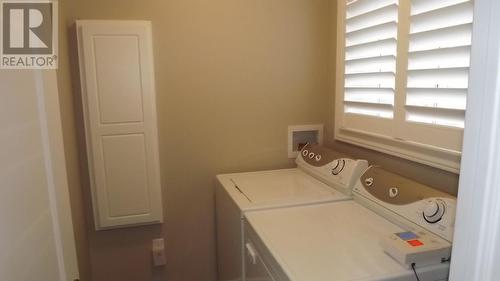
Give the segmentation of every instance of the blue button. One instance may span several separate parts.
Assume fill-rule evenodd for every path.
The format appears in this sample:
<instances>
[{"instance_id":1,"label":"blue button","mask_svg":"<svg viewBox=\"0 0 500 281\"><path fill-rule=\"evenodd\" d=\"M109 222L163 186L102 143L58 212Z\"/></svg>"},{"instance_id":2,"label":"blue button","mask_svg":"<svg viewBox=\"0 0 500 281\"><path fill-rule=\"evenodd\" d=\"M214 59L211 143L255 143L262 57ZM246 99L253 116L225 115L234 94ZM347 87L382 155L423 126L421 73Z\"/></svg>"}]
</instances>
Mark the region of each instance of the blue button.
<instances>
[{"instance_id":1,"label":"blue button","mask_svg":"<svg viewBox=\"0 0 500 281\"><path fill-rule=\"evenodd\" d=\"M411 232L404 232L400 233L396 233L397 236L403 240L407 241L410 240L418 239L419 238L415 233Z\"/></svg>"}]
</instances>

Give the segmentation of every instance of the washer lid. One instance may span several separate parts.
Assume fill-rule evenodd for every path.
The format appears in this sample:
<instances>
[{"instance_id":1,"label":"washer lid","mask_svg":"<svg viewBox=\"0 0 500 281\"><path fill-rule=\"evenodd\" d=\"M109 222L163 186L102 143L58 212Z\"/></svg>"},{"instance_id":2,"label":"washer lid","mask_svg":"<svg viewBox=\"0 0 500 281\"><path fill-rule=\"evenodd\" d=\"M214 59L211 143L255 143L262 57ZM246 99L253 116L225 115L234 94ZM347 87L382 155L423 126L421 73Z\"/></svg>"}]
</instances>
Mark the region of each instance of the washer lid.
<instances>
[{"instance_id":1,"label":"washer lid","mask_svg":"<svg viewBox=\"0 0 500 281\"><path fill-rule=\"evenodd\" d=\"M334 280L338 281L365 280L382 280L415 281L413 272L396 261L384 252L380 244L381 239L392 233L400 232L404 230L351 200L340 202L246 213L247 220L287 275L291 281L317 281ZM448 263L417 269L422 280L439 280L447 278L448 270Z\"/></svg>"},{"instance_id":2,"label":"washer lid","mask_svg":"<svg viewBox=\"0 0 500 281\"><path fill-rule=\"evenodd\" d=\"M347 196L344 195L318 180L298 169L288 169L284 170L279 170L256 172L229 175L231 180L250 202L253 205L279 204L281 202L288 202L293 203L299 201L330 201L336 199L347 199Z\"/></svg>"}]
</instances>

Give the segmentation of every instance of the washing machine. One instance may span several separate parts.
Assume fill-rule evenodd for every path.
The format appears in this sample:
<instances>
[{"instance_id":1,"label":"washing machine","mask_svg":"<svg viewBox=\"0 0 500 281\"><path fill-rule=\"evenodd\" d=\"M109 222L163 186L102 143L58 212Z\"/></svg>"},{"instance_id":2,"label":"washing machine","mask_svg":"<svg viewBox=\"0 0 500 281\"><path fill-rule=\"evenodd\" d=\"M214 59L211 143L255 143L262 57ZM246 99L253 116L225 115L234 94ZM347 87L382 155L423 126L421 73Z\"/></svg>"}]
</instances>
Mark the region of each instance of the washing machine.
<instances>
[{"instance_id":1,"label":"washing machine","mask_svg":"<svg viewBox=\"0 0 500 281\"><path fill-rule=\"evenodd\" d=\"M386 171L379 167L370 167L360 178L353 189L354 200L254 212L245 214L244 236L245 260L245 277L247 281L330 281L437 281L448 280L448 276L454 227L456 198L447 194Z\"/></svg>"},{"instance_id":2,"label":"washing machine","mask_svg":"<svg viewBox=\"0 0 500 281\"><path fill-rule=\"evenodd\" d=\"M262 210L346 200L351 199L351 191L354 184L361 174L368 168L367 160L356 160L318 145L307 144L296 159L297 168L289 169L230 174L218 175L216 179L216 209L217 251L218 273L220 281L238 281L243 280L244 261L243 256L243 217L245 213Z\"/></svg>"}]
</instances>

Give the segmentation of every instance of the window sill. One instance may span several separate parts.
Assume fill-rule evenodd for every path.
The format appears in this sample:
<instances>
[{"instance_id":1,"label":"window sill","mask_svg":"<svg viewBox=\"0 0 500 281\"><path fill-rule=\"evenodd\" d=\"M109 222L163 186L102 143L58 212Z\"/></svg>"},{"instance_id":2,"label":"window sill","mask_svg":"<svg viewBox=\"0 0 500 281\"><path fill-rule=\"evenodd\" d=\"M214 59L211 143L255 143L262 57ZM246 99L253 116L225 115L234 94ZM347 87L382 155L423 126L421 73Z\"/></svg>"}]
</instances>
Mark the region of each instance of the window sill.
<instances>
[{"instance_id":1,"label":"window sill","mask_svg":"<svg viewBox=\"0 0 500 281\"><path fill-rule=\"evenodd\" d=\"M345 128L336 129L335 139L339 141L345 142L391 155L399 157L419 163L454 173L459 174L460 168L461 152L444 149L437 147L389 137L381 135L369 133L357 130Z\"/></svg>"}]
</instances>

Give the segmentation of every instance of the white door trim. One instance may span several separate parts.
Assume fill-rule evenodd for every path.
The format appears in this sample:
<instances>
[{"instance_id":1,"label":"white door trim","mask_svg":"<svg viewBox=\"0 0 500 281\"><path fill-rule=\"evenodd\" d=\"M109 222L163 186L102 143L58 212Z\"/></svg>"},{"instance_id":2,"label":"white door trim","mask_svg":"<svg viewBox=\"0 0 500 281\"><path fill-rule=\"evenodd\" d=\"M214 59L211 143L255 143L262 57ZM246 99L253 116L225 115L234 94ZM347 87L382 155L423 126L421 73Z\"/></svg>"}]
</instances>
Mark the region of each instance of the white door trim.
<instances>
[{"instance_id":1,"label":"white door trim","mask_svg":"<svg viewBox=\"0 0 500 281\"><path fill-rule=\"evenodd\" d=\"M79 275L71 211L67 178L67 174L63 140L60 110L57 82L57 78L55 70L37 70L34 75L36 80L37 90L38 111L42 138L48 189L53 221L53 225L55 236L55 243L59 260L59 264L60 280L67 280L71 281L79 279Z\"/></svg>"},{"instance_id":2,"label":"white door trim","mask_svg":"<svg viewBox=\"0 0 500 281\"><path fill-rule=\"evenodd\" d=\"M491 281L500 280L500 213L500 78L499 74L500 66L500 34L497 29L500 24L500 0L476 0L475 6L471 68L463 153L459 190L457 214L450 278L453 281Z\"/></svg>"}]
</instances>

